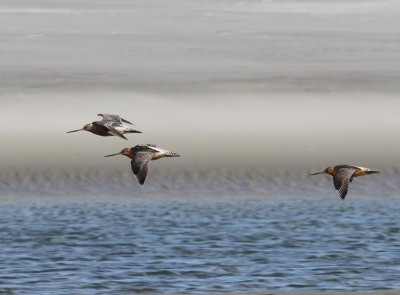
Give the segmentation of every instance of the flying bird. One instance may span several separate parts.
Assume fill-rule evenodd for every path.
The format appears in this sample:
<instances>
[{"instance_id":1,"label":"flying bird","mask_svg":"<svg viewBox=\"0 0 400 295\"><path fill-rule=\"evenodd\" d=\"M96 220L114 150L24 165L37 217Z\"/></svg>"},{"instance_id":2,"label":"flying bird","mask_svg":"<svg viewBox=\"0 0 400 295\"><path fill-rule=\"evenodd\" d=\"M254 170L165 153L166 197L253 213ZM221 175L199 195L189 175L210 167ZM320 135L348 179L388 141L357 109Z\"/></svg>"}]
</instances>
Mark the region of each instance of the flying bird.
<instances>
[{"instance_id":1,"label":"flying bird","mask_svg":"<svg viewBox=\"0 0 400 295\"><path fill-rule=\"evenodd\" d=\"M143 185L145 181L148 171L149 162L152 160L156 160L165 157L181 157L177 154L152 144L140 144L142 145L137 145L131 148L125 148L121 150L121 152L114 154L104 156L107 157L121 155L125 155L131 159L131 166L133 173L136 177L141 185Z\"/></svg>"},{"instance_id":2,"label":"flying bird","mask_svg":"<svg viewBox=\"0 0 400 295\"><path fill-rule=\"evenodd\" d=\"M354 166L348 165L339 165L335 166L331 166L320 172L310 174L310 175L327 174L333 176L333 180L335 188L342 200L346 197L348 191L349 183L351 183L354 177L357 177L376 173L380 173L379 171L363 167Z\"/></svg>"},{"instance_id":3,"label":"flying bird","mask_svg":"<svg viewBox=\"0 0 400 295\"><path fill-rule=\"evenodd\" d=\"M122 123L125 123L133 125L132 123L124 119L117 115L107 114L97 114L103 118L101 121L95 121L91 123L86 124L83 128L75 130L69 131L66 133L70 133L80 131L88 131L97 135L102 136L117 136L122 138L127 139L123 134L128 133L143 133L128 126Z\"/></svg>"}]
</instances>

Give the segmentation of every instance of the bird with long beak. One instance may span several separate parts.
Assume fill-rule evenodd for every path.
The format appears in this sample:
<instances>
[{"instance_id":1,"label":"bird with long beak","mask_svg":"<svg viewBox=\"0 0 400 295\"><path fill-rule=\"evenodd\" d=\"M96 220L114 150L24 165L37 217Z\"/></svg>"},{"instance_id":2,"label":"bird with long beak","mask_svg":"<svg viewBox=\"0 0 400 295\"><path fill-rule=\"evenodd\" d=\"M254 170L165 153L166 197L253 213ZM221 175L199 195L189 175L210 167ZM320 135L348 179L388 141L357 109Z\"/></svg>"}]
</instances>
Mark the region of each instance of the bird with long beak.
<instances>
[{"instance_id":1,"label":"bird with long beak","mask_svg":"<svg viewBox=\"0 0 400 295\"><path fill-rule=\"evenodd\" d=\"M350 165L339 165L335 166L331 166L320 172L310 174L310 175L327 174L333 176L333 180L335 188L342 200L346 197L348 191L349 183L351 183L354 177L357 177L376 173L380 173L379 171L363 167L354 166Z\"/></svg>"},{"instance_id":2,"label":"bird with long beak","mask_svg":"<svg viewBox=\"0 0 400 295\"><path fill-rule=\"evenodd\" d=\"M143 144L141 145L137 145L131 148L125 148L121 150L121 152L104 156L105 157L109 157L119 155L124 155L131 159L131 166L133 173L136 177L141 185L143 185L145 181L148 171L149 162L152 160L156 160L165 157L180 157L180 155L162 148L157 147L156 145L150 144Z\"/></svg>"},{"instance_id":3,"label":"bird with long beak","mask_svg":"<svg viewBox=\"0 0 400 295\"><path fill-rule=\"evenodd\" d=\"M127 139L123 134L128 133L142 133L142 132L129 127L123 124L123 122L129 124L133 125L132 123L122 118L117 115L107 114L97 114L104 118L100 121L95 121L91 123L86 124L83 128L75 130L69 131L66 133L70 133L80 131L87 131L100 136L117 136L122 138Z\"/></svg>"}]
</instances>

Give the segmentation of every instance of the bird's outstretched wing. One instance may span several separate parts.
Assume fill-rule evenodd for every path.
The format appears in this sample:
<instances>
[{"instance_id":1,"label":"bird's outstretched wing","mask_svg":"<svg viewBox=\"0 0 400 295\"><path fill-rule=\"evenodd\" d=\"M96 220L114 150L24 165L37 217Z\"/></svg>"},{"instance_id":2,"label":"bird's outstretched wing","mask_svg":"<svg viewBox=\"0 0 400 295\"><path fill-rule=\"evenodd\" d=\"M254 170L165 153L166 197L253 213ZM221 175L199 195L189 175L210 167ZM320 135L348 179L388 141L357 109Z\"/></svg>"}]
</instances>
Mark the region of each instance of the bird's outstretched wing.
<instances>
[{"instance_id":1,"label":"bird's outstretched wing","mask_svg":"<svg viewBox=\"0 0 400 295\"><path fill-rule=\"evenodd\" d=\"M117 115L111 114L97 114L102 117L103 117L103 121L114 121L115 123L122 124L122 122L124 122L133 125L133 124L125 119L124 119Z\"/></svg>"},{"instance_id":2,"label":"bird's outstretched wing","mask_svg":"<svg viewBox=\"0 0 400 295\"><path fill-rule=\"evenodd\" d=\"M103 120L94 122L92 123L105 128L106 128L109 133L127 140L127 138L120 132L115 128L118 127L122 127L122 124L121 119L118 115L104 114L98 114L98 115L103 117Z\"/></svg>"},{"instance_id":3,"label":"bird's outstretched wing","mask_svg":"<svg viewBox=\"0 0 400 295\"><path fill-rule=\"evenodd\" d=\"M124 135L114 128L116 126L114 125L110 122L111 123L106 123L104 124L108 129L109 132L112 133L112 134L127 140L127 139Z\"/></svg>"},{"instance_id":4,"label":"bird's outstretched wing","mask_svg":"<svg viewBox=\"0 0 400 295\"><path fill-rule=\"evenodd\" d=\"M98 114L99 117L100 115L103 119L101 120L105 122L108 121L113 121L121 124L122 123L121 119L118 115L108 114Z\"/></svg>"},{"instance_id":5,"label":"bird's outstretched wing","mask_svg":"<svg viewBox=\"0 0 400 295\"><path fill-rule=\"evenodd\" d=\"M147 176L149 163L151 161L149 161L145 163L142 168L136 176L140 184L143 185Z\"/></svg>"},{"instance_id":6,"label":"bird's outstretched wing","mask_svg":"<svg viewBox=\"0 0 400 295\"><path fill-rule=\"evenodd\" d=\"M138 151L140 152L135 153L135 155L131 161L131 167L134 174L137 178L140 184L143 185L145 181L148 171L148 167L149 163L153 156L155 152L150 151L146 151L142 152Z\"/></svg>"},{"instance_id":7,"label":"bird's outstretched wing","mask_svg":"<svg viewBox=\"0 0 400 295\"><path fill-rule=\"evenodd\" d=\"M341 168L334 174L333 179L334 185L340 197L343 199L346 197L348 190L349 184L351 181L353 175L358 169L355 167L344 167L346 168Z\"/></svg>"},{"instance_id":8,"label":"bird's outstretched wing","mask_svg":"<svg viewBox=\"0 0 400 295\"><path fill-rule=\"evenodd\" d=\"M136 153L145 152L149 152L154 154L155 153L160 151L160 148L153 144L139 144L134 147L135 154Z\"/></svg>"},{"instance_id":9,"label":"bird's outstretched wing","mask_svg":"<svg viewBox=\"0 0 400 295\"><path fill-rule=\"evenodd\" d=\"M134 125L134 124L126 120L127 119L120 118L122 122L129 123L127 124L133 125Z\"/></svg>"}]
</instances>

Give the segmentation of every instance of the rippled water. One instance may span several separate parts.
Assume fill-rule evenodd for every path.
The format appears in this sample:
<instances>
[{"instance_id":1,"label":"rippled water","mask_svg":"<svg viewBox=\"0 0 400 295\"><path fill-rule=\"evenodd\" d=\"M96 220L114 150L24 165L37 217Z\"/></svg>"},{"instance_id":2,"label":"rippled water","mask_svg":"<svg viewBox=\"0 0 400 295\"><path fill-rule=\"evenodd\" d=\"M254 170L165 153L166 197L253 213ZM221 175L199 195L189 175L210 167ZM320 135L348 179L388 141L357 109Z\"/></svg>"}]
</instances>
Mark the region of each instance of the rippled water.
<instances>
[{"instance_id":1,"label":"rippled water","mask_svg":"<svg viewBox=\"0 0 400 295\"><path fill-rule=\"evenodd\" d=\"M39 294L121 294L143 292L171 293L186 292L286 290L353 290L400 289L400 198L392 196L367 197L355 193L343 202L336 196L300 194L290 196L276 195L268 198L262 194L198 194L176 196L172 193L146 197L106 195L104 199L94 196L31 198L18 196L22 201L3 201L0 211L0 292Z\"/></svg>"}]
</instances>

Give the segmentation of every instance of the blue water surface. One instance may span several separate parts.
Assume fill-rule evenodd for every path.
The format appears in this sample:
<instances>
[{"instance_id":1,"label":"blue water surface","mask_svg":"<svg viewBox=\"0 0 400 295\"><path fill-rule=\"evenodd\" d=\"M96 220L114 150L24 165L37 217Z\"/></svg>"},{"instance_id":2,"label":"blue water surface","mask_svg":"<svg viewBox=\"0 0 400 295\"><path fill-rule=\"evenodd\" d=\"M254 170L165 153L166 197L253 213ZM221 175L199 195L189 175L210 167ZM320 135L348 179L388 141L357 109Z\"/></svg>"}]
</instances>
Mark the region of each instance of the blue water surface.
<instances>
[{"instance_id":1,"label":"blue water surface","mask_svg":"<svg viewBox=\"0 0 400 295\"><path fill-rule=\"evenodd\" d=\"M278 196L272 197L220 194L213 196L178 196L127 197L114 200L112 195L97 201L95 197L72 198L56 196L52 201L37 199L32 201L4 202L0 208L0 292L39 294L121 294L145 292L170 293L197 293L239 291L286 290L357 290L400 289L400 197L378 197L352 196L343 201L335 196Z\"/></svg>"}]
</instances>

